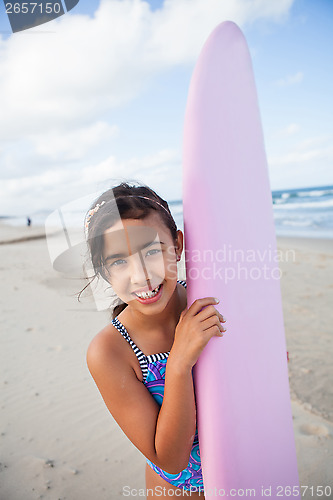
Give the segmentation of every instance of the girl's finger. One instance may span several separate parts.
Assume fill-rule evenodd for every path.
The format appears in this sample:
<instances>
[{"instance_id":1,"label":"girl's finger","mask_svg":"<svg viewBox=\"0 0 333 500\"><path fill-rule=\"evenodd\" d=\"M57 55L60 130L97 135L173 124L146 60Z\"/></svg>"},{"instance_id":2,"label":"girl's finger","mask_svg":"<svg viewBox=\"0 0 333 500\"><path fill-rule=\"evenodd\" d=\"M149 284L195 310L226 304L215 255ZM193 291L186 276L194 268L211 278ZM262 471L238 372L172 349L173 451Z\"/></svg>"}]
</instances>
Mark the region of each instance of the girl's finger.
<instances>
[{"instance_id":1,"label":"girl's finger","mask_svg":"<svg viewBox=\"0 0 333 500\"><path fill-rule=\"evenodd\" d=\"M198 299L194 301L192 305L188 308L187 313L192 316L193 316L197 314L201 311L201 309L209 305L216 305L219 301L220 300L214 297L206 297L204 298Z\"/></svg>"},{"instance_id":2,"label":"girl's finger","mask_svg":"<svg viewBox=\"0 0 333 500\"><path fill-rule=\"evenodd\" d=\"M217 316L219 318L220 322L224 322L226 321L223 316L214 306L210 305L206 307L196 315L198 320L201 321L203 321L209 317L213 316Z\"/></svg>"},{"instance_id":3,"label":"girl's finger","mask_svg":"<svg viewBox=\"0 0 333 500\"><path fill-rule=\"evenodd\" d=\"M218 325L214 324L216 325L213 325L205 331L206 339L207 337L207 342L214 336L223 337L224 333L224 331L221 331Z\"/></svg>"},{"instance_id":4,"label":"girl's finger","mask_svg":"<svg viewBox=\"0 0 333 500\"><path fill-rule=\"evenodd\" d=\"M224 333L225 329L221 323L217 316L211 316L203 321L202 324L204 332L205 331L212 327L212 326L216 325L222 333L223 331Z\"/></svg>"}]
</instances>

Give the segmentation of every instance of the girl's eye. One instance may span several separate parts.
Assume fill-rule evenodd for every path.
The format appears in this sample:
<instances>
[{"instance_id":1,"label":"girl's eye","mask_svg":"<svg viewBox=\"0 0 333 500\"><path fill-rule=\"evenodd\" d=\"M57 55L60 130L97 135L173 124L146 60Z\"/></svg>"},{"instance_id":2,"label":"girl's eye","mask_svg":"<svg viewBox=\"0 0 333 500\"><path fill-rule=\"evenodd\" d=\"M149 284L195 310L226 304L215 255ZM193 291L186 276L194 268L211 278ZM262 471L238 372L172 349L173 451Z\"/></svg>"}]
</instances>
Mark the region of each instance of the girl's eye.
<instances>
[{"instance_id":1,"label":"girl's eye","mask_svg":"<svg viewBox=\"0 0 333 500\"><path fill-rule=\"evenodd\" d=\"M115 266L115 267L120 265L126 262L124 259L119 259L115 261L110 264L110 267Z\"/></svg>"},{"instance_id":2,"label":"girl's eye","mask_svg":"<svg viewBox=\"0 0 333 500\"><path fill-rule=\"evenodd\" d=\"M159 249L152 249L148 251L147 250L146 256L154 255L161 252L161 250Z\"/></svg>"}]
</instances>

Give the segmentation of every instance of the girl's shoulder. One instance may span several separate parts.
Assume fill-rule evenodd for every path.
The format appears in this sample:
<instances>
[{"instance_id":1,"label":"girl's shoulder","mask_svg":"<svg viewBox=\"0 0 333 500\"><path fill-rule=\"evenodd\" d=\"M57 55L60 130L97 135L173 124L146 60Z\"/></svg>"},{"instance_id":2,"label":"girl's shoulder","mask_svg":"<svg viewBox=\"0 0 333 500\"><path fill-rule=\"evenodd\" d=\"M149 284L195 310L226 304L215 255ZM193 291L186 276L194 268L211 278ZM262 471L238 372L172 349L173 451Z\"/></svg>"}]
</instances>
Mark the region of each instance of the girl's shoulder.
<instances>
[{"instance_id":1,"label":"girl's shoulder","mask_svg":"<svg viewBox=\"0 0 333 500\"><path fill-rule=\"evenodd\" d=\"M113 351L116 350L118 351L121 346L117 335L115 335L116 329L112 323L108 323L101 331L96 334L91 341L88 347L88 352L92 350L99 350L104 351L109 349Z\"/></svg>"},{"instance_id":2,"label":"girl's shoulder","mask_svg":"<svg viewBox=\"0 0 333 500\"><path fill-rule=\"evenodd\" d=\"M87 365L92 375L95 370L103 366L114 367L115 370L119 370L119 367L124 368L133 368L136 373L137 371L140 378L140 373L135 365L136 358L132 356L134 354L117 330L115 326L111 323L109 323L91 340L87 350Z\"/></svg>"}]
</instances>

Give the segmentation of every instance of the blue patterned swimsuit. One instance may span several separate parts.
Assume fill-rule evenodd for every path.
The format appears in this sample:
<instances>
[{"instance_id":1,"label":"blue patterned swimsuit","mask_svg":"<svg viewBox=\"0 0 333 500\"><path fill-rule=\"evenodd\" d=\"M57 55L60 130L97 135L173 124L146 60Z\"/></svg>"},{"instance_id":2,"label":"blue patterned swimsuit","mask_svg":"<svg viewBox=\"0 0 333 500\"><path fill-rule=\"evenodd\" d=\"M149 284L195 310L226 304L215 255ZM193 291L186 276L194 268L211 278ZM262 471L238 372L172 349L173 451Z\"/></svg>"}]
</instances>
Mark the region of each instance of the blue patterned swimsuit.
<instances>
[{"instance_id":1,"label":"blue patterned swimsuit","mask_svg":"<svg viewBox=\"0 0 333 500\"><path fill-rule=\"evenodd\" d=\"M156 401L161 406L163 402L166 365L169 352L149 355L147 356L138 348L129 335L125 327L116 317L112 322L113 325L130 344L139 361L143 376L143 383ZM164 471L151 462L150 460L146 459L150 467L160 476L165 480L174 486L188 490L192 489L192 491L203 489L203 482L197 428L187 468L176 474L171 474ZM177 282L181 284L186 288L186 282L182 281Z\"/></svg>"}]
</instances>

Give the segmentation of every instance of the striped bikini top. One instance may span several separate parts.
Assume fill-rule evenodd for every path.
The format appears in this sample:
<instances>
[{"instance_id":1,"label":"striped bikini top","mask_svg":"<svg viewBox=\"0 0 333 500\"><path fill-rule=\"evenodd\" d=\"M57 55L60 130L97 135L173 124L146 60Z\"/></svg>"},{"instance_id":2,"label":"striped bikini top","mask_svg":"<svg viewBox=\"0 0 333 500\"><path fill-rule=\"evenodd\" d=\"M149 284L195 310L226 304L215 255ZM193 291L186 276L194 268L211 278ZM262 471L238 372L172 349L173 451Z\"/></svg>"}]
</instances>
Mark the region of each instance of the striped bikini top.
<instances>
[{"instance_id":1,"label":"striped bikini top","mask_svg":"<svg viewBox=\"0 0 333 500\"><path fill-rule=\"evenodd\" d=\"M148 355L145 355L137 346L131 338L124 325L116 317L111 321L112 325L116 328L130 345L132 348L139 362L142 371L143 377L143 383L147 386L147 380L149 372L156 370L156 364L165 365L170 352L170 351L167 352ZM177 280L177 284L178 282L186 288L186 281Z\"/></svg>"}]
</instances>

